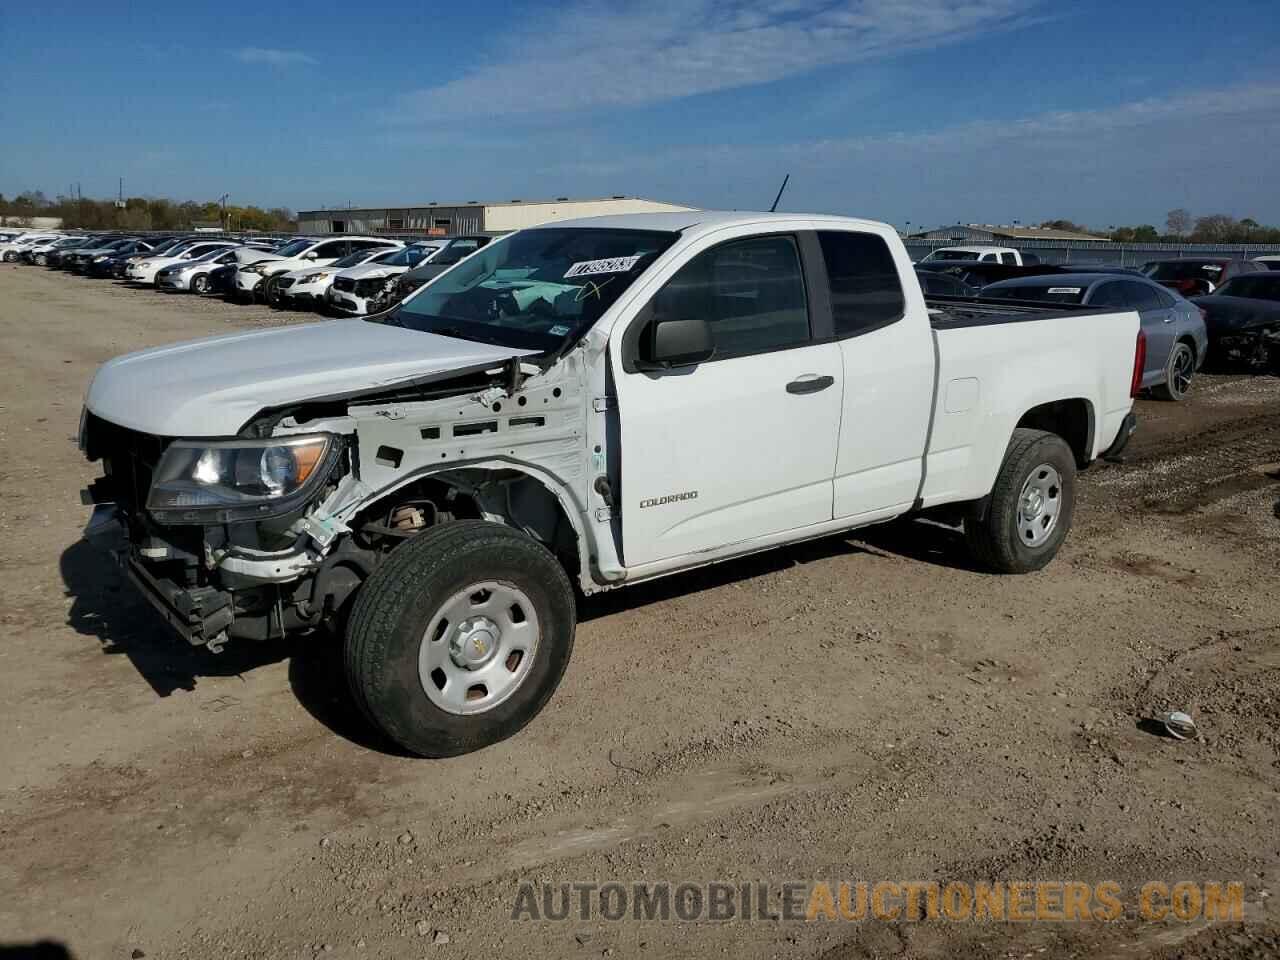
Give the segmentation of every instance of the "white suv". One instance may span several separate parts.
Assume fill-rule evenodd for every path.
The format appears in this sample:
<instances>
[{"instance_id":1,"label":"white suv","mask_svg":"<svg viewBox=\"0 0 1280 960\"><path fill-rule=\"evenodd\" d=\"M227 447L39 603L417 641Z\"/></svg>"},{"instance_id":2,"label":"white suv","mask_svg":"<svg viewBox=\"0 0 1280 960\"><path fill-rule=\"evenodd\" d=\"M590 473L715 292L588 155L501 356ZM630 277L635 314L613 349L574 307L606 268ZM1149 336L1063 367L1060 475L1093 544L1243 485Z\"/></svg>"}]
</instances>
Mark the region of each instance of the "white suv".
<instances>
[{"instance_id":1,"label":"white suv","mask_svg":"<svg viewBox=\"0 0 1280 960\"><path fill-rule=\"evenodd\" d=\"M307 306L323 306L332 282L350 268L357 268L363 264L376 263L388 257L401 256L404 252L404 246L397 241L397 246L388 248L368 248L355 251L325 267L309 266L274 277L272 281L279 305L301 308Z\"/></svg>"},{"instance_id":2,"label":"white suv","mask_svg":"<svg viewBox=\"0 0 1280 960\"><path fill-rule=\"evenodd\" d=\"M401 246L401 242L385 238L365 237L323 237L298 238L272 252L268 257L239 269L228 293L232 299L261 299L267 302L274 302L280 297L275 279L289 272L309 267L321 267L328 266L351 253L367 249L388 249Z\"/></svg>"}]
</instances>

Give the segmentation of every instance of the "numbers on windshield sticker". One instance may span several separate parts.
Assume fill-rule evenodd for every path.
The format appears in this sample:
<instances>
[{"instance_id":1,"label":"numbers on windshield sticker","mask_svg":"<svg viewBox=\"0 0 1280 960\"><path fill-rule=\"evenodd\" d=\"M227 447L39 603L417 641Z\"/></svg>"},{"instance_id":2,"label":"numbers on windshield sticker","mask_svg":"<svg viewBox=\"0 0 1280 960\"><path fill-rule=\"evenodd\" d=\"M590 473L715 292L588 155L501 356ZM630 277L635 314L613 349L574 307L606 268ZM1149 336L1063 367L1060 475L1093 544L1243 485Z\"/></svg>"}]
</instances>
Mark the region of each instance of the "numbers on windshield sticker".
<instances>
[{"instance_id":1,"label":"numbers on windshield sticker","mask_svg":"<svg viewBox=\"0 0 1280 960\"><path fill-rule=\"evenodd\" d=\"M1078 294L1081 292L1081 288L1077 287L1052 287L1047 290L1050 295L1057 294Z\"/></svg>"},{"instance_id":2,"label":"numbers on windshield sticker","mask_svg":"<svg viewBox=\"0 0 1280 960\"><path fill-rule=\"evenodd\" d=\"M643 254L630 256L576 262L571 265L564 275L565 279L581 276L629 272L643 258Z\"/></svg>"}]
</instances>

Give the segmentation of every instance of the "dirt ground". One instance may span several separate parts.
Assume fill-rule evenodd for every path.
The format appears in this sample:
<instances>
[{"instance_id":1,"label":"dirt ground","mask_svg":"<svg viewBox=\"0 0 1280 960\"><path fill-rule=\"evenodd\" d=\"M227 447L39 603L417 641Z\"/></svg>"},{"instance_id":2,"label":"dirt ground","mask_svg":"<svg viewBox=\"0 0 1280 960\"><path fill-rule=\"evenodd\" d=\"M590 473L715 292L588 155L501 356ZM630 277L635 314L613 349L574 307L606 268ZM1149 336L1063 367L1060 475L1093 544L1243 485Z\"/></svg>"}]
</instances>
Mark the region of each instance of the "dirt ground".
<instances>
[{"instance_id":1,"label":"dirt ground","mask_svg":"<svg viewBox=\"0 0 1280 960\"><path fill-rule=\"evenodd\" d=\"M1022 578L973 571L953 530L909 521L767 554L584 602L574 660L551 705L515 739L458 760L422 761L399 755L366 727L349 704L333 646L316 638L208 655L177 642L104 557L78 539L87 515L77 493L95 474L73 444L84 389L97 363L146 345L305 318L4 264L0 269L0 530L7 546L0 554L0 958L46 941L50 955L82 958L281 957L974 957L1099 956L1164 958L1280 955L1280 920L1272 904L1280 863L1280 518L1280 379L1205 375L1185 405L1140 402L1141 429L1126 466L1099 465L1084 475L1075 531L1049 570ZM876 922L512 920L520 882L809 882L817 880L1119 880L1128 895L1147 879L1245 882L1245 924ZM1169 708L1192 712L1204 739L1178 743L1143 722Z\"/></svg>"}]
</instances>

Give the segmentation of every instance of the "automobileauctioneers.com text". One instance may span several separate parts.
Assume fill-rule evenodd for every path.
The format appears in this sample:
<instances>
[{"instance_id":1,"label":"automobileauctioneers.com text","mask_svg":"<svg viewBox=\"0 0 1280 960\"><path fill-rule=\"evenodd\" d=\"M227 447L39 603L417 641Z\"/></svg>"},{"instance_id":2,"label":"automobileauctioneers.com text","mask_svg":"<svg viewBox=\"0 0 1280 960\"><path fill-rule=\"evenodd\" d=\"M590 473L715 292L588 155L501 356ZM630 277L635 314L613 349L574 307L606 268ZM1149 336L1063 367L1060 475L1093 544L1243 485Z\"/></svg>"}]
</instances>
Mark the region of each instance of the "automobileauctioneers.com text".
<instances>
[{"instance_id":1,"label":"automobileauctioneers.com text","mask_svg":"<svg viewBox=\"0 0 1280 960\"><path fill-rule=\"evenodd\" d=\"M915 921L1116 921L1130 915L1148 921L1242 921L1244 917L1244 883L1152 880L1130 889L1115 881L948 882L883 880L879 881L755 882L625 882L521 883L512 907L511 920L590 921L594 920L713 921Z\"/></svg>"}]
</instances>

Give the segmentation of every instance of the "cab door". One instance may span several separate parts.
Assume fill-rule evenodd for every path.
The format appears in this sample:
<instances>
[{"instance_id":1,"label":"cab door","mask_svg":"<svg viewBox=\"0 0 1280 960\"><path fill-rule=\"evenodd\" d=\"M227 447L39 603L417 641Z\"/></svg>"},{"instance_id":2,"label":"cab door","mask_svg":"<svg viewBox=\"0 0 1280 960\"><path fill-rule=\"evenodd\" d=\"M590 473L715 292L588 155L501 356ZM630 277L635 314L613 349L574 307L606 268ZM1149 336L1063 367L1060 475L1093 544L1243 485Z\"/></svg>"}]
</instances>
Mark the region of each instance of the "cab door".
<instances>
[{"instance_id":1,"label":"cab door","mask_svg":"<svg viewBox=\"0 0 1280 960\"><path fill-rule=\"evenodd\" d=\"M673 274L627 324L615 328L610 350L618 406L621 442L619 502L622 510L623 561L629 568L740 543L822 523L832 518L832 481L839 430L842 377L839 348L829 336L802 267L801 230L760 233L747 227L720 233ZM715 345L710 359L662 370L645 365L646 331L660 319L705 319Z\"/></svg>"}]
</instances>

